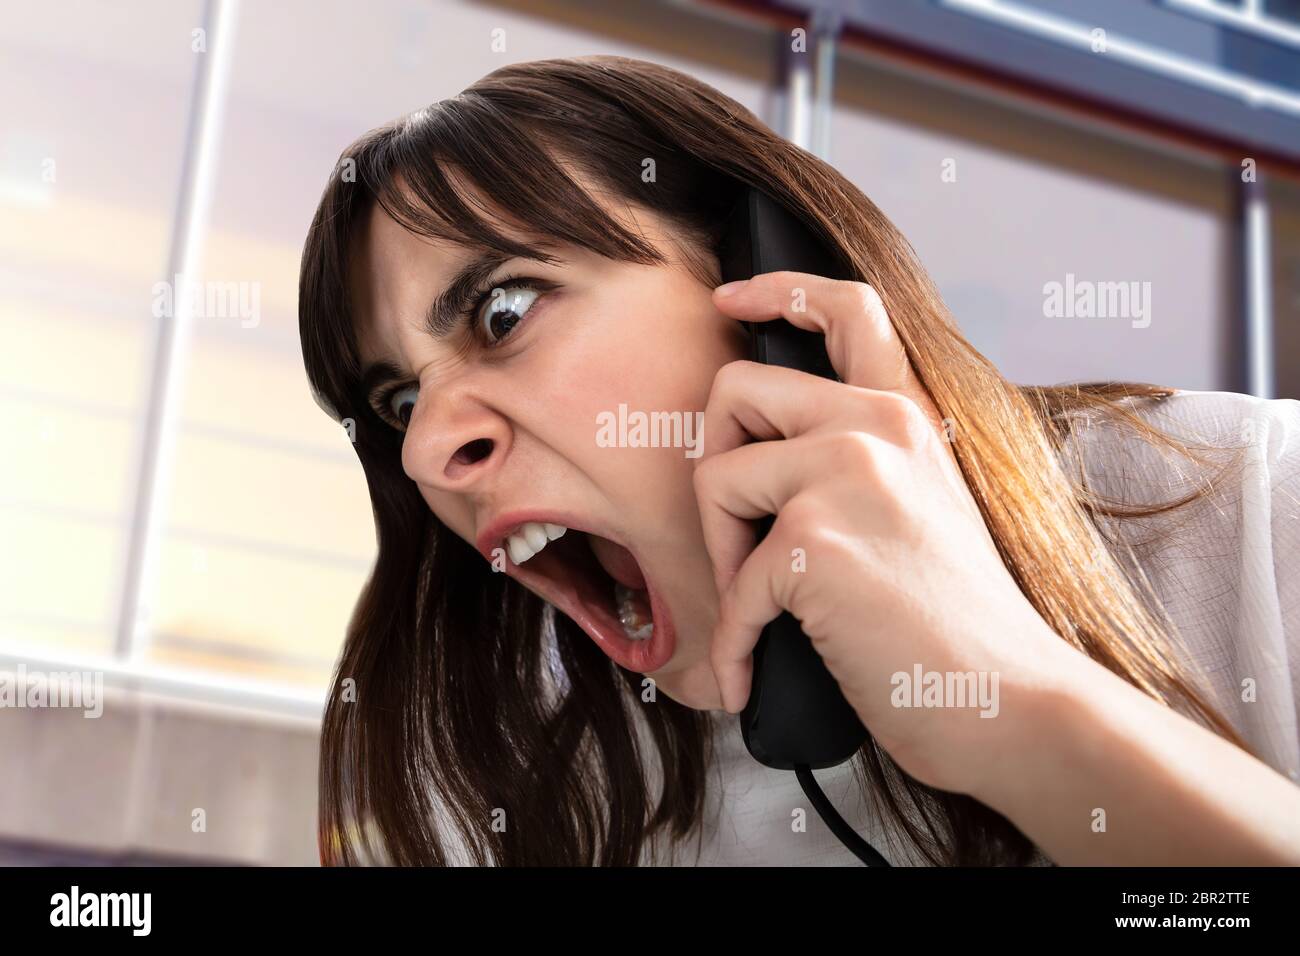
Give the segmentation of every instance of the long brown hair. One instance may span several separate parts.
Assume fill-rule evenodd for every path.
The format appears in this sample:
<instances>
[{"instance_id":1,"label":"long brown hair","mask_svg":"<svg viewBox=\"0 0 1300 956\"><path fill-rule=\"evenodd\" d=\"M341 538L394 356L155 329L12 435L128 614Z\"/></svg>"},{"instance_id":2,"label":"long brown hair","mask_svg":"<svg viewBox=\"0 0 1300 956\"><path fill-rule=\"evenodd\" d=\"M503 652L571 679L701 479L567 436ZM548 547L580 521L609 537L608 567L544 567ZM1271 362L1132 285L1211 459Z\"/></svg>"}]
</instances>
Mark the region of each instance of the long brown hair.
<instances>
[{"instance_id":1,"label":"long brown hair","mask_svg":"<svg viewBox=\"0 0 1300 956\"><path fill-rule=\"evenodd\" d=\"M962 337L907 241L874 204L835 169L776 135L735 101L687 75L653 63L605 56L523 63L498 69L460 94L372 131L346 149L325 189L306 241L300 279L300 334L308 378L322 407L349 426L369 487L378 538L377 560L349 623L324 720L321 746L319 828L323 863L445 864L455 858L497 864L634 865L663 837L672 843L699 831L711 745L709 717L662 697L651 707L639 703L639 677L612 664L578 627L487 562L434 517L399 463L401 435L381 422L360 393L360 365L346 282L353 230L375 203L413 232L518 256L530 250L489 224L465 188L515 215L528 230L616 259L655 264L662 258L644 239L614 223L565 170L573 165L616 199L650 208L708 247L743 184L757 186L801 216L858 279L877 288L921 382L943 417L957 423L956 457L1004 560L1025 596L1063 639L1146 693L1242 745L1229 724L1210 706L1171 652L1170 628L1149 592L1117 563L1096 519L1167 511L1203 494L1138 509L1101 499L1062 465L1061 453L1078 413L1102 416L1198 461L1195 452L1144 423L1136 406L1160 401L1174 390L1135 382L1032 387L1011 384ZM938 791L910 778L871 740L855 759L861 785L921 858L934 863L1022 863L1034 847L1008 820L968 796ZM647 759L657 758L660 793L650 793Z\"/></svg>"}]
</instances>

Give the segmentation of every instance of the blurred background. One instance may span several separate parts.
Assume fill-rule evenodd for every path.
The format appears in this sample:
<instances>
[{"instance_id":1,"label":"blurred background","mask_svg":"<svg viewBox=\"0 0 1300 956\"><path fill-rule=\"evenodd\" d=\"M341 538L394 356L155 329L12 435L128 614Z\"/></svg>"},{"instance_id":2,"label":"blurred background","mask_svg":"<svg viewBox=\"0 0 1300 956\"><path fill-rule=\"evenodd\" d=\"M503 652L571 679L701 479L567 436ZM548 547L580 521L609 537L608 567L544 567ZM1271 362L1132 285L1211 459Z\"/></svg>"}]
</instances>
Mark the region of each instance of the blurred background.
<instances>
[{"instance_id":1,"label":"blurred background","mask_svg":"<svg viewBox=\"0 0 1300 956\"><path fill-rule=\"evenodd\" d=\"M365 485L345 433L316 407L307 390L297 338L296 290L301 243L322 189L342 150L364 130L455 93L502 64L606 52L661 61L717 86L791 139L832 161L908 235L969 339L1013 380L1026 383L1121 379L1300 398L1300 0L981 0L478 2L447 0L128 0L120 3L4 1L0 19L0 410L10 438L0 472L0 671L12 682L69 671L102 674L107 702L96 720L73 708L0 707L0 864L56 862L315 864L317 727L331 669L375 546ZM1044 285L1068 280L1149 283L1148 322L1046 315ZM226 298L186 310L178 275Z\"/></svg>"}]
</instances>

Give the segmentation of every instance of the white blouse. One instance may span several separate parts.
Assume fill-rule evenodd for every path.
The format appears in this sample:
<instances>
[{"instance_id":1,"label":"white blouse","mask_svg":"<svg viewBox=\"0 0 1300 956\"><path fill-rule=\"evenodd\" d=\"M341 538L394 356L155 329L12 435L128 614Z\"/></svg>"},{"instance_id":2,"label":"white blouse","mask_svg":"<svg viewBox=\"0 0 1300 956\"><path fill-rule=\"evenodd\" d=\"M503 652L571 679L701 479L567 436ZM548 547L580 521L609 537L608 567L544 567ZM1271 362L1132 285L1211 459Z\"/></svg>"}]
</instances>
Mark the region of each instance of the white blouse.
<instances>
[{"instance_id":1,"label":"white blouse","mask_svg":"<svg viewBox=\"0 0 1300 956\"><path fill-rule=\"evenodd\" d=\"M1184 440L1248 445L1242 473L1220 494L1164 515L1109 524L1127 544L1177 631L1179 655L1206 681L1214 703L1269 766L1300 782L1300 736L1296 730L1300 682L1300 401L1264 400L1229 392L1182 391L1143 412L1150 423ZM702 837L677 847L674 862L680 865L860 865L817 816L791 772L771 770L751 759L743 744L736 715L712 713L716 726L715 762L710 771L708 805ZM1081 461L1091 486L1099 492L1135 504L1161 501L1190 491L1195 470L1189 462L1106 425L1084 424L1062 454L1067 463ZM820 786L845 820L896 865L922 862L919 858L899 859L872 822L850 763L815 773Z\"/></svg>"}]
</instances>

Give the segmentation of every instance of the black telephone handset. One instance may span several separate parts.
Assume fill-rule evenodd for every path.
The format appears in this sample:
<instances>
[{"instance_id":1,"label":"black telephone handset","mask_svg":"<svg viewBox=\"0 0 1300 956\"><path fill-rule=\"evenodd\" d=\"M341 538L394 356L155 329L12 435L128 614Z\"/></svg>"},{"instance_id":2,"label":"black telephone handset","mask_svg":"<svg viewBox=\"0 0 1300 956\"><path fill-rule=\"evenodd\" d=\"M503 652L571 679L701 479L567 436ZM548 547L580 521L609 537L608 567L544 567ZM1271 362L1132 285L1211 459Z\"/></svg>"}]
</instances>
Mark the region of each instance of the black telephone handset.
<instances>
[{"instance_id":1,"label":"black telephone handset","mask_svg":"<svg viewBox=\"0 0 1300 956\"><path fill-rule=\"evenodd\" d=\"M743 739L752 757L768 767L786 770L827 768L850 759L866 741L867 731L793 615L784 612L765 627L753 653L753 675L750 696L740 716ZM723 281L732 281L770 272L788 270L836 278L847 278L835 256L793 215L762 191L746 188L728 222L719 250ZM838 380L826 352L823 335L777 320L748 324L754 361L787 367ZM774 518L769 517L760 523L760 538L768 532Z\"/></svg>"}]
</instances>

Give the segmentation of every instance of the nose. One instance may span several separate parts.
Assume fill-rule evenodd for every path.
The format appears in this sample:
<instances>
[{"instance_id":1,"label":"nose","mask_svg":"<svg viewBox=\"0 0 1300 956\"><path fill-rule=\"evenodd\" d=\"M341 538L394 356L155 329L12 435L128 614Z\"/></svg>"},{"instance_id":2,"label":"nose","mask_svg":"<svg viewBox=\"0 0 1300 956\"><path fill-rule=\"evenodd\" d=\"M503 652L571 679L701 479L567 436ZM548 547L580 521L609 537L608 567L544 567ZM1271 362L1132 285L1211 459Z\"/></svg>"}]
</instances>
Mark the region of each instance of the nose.
<instances>
[{"instance_id":1,"label":"nose","mask_svg":"<svg viewBox=\"0 0 1300 956\"><path fill-rule=\"evenodd\" d=\"M508 422L499 414L472 396L458 389L444 387L435 393L422 389L407 427L402 446L403 470L417 484L449 492L465 492L496 470L508 451L511 433Z\"/></svg>"}]
</instances>

